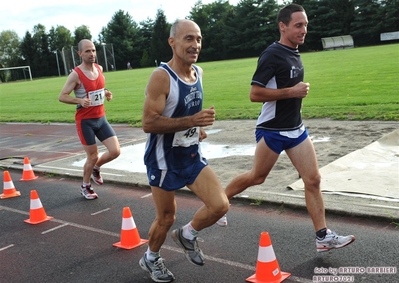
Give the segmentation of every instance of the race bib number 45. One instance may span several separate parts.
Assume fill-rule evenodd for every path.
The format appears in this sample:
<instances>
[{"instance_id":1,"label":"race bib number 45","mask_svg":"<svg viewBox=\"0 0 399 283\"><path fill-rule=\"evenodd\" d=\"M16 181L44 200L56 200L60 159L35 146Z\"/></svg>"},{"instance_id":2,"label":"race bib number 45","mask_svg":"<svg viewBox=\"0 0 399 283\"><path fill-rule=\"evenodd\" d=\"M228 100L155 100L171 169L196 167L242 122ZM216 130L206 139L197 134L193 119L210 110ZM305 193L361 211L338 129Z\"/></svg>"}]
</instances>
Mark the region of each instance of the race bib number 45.
<instances>
[{"instance_id":1,"label":"race bib number 45","mask_svg":"<svg viewBox=\"0 0 399 283\"><path fill-rule=\"evenodd\" d=\"M104 104L104 102L105 94L104 89L100 89L102 90L99 90L88 92L89 97L91 101L91 105L89 106L96 106Z\"/></svg>"},{"instance_id":2,"label":"race bib number 45","mask_svg":"<svg viewBox=\"0 0 399 283\"><path fill-rule=\"evenodd\" d=\"M172 146L175 147L188 147L199 143L199 134L200 132L199 127L193 127L193 128L175 133Z\"/></svg>"}]
</instances>

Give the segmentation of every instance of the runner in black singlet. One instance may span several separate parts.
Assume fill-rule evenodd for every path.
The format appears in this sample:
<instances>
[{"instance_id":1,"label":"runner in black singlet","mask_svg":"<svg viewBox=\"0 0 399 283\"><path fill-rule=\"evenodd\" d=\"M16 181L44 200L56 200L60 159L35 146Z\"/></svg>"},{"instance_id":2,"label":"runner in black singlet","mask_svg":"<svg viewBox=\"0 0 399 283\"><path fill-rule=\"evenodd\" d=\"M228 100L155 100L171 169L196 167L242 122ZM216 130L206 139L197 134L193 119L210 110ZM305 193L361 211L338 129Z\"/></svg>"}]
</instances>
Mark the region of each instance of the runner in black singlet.
<instances>
[{"instance_id":1,"label":"runner in black singlet","mask_svg":"<svg viewBox=\"0 0 399 283\"><path fill-rule=\"evenodd\" d=\"M302 6L295 4L290 4L280 10L277 19L280 35L280 40L272 44L260 55L255 73L252 78L250 96L251 101L263 103L261 113L258 118L256 128L256 138L257 142L253 166L251 170L238 176L231 181L225 189L226 195L230 199L235 195L243 192L246 188L263 183L277 161L280 153L284 150L299 173L304 183L306 204L316 232L316 248L318 252L327 251L331 249L340 248L352 243L355 239L354 235L340 236L326 227L324 203L320 187L321 180L315 151L312 142L302 121L301 115L302 99L308 95L310 84L303 82L304 70L300 57L298 46L304 43L308 22L307 16ZM227 217L225 216L218 220L217 224L221 226L227 226Z\"/></svg>"}]
</instances>

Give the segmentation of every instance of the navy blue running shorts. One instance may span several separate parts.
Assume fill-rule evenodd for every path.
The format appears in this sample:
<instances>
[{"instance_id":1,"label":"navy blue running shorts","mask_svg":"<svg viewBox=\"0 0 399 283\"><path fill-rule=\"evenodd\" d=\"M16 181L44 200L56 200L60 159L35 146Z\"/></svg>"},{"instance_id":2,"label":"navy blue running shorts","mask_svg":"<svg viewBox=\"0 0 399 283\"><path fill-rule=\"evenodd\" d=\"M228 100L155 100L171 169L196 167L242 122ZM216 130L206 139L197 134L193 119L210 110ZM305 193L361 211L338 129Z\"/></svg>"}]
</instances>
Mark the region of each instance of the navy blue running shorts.
<instances>
[{"instance_id":1,"label":"navy blue running shorts","mask_svg":"<svg viewBox=\"0 0 399 283\"><path fill-rule=\"evenodd\" d=\"M95 119L85 119L76 122L76 126L78 134L80 140L83 145L93 145L96 143L95 138L96 136L101 142L110 137L116 136L115 132L111 126L108 122L105 116Z\"/></svg>"},{"instance_id":2,"label":"navy blue running shorts","mask_svg":"<svg viewBox=\"0 0 399 283\"><path fill-rule=\"evenodd\" d=\"M204 157L196 162L189 166L183 169L177 170L163 170L152 168L147 167L147 175L149 182L150 186L159 187L167 191L174 191L182 188L188 184L192 184L200 173L204 167L208 165L207 161Z\"/></svg>"},{"instance_id":3,"label":"navy blue running shorts","mask_svg":"<svg viewBox=\"0 0 399 283\"><path fill-rule=\"evenodd\" d=\"M281 135L280 132L276 131L268 131L257 129L255 133L256 137L256 142L258 142L263 138L269 148L276 153L279 154L284 150L292 148L298 145L304 141L308 136L308 133L306 129L305 130L299 137L295 138L291 138Z\"/></svg>"}]
</instances>

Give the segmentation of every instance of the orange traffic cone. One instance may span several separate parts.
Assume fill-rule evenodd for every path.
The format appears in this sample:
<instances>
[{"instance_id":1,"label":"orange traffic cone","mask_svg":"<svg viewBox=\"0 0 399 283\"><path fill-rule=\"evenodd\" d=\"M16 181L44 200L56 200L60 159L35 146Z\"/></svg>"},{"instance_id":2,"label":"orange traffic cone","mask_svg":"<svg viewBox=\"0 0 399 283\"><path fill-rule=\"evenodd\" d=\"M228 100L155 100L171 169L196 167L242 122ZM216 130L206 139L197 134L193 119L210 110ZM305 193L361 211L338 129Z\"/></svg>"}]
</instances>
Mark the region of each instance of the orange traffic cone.
<instances>
[{"instance_id":1,"label":"orange traffic cone","mask_svg":"<svg viewBox=\"0 0 399 283\"><path fill-rule=\"evenodd\" d=\"M112 245L114 246L126 249L132 249L136 247L140 246L148 242L148 240L145 240L141 239L137 228L134 221L129 207L124 207L123 209L123 213L121 233L120 242L118 242Z\"/></svg>"},{"instance_id":2,"label":"orange traffic cone","mask_svg":"<svg viewBox=\"0 0 399 283\"><path fill-rule=\"evenodd\" d=\"M290 273L282 272L281 271L273 249L271 241L268 232L262 232L261 235L258 254L256 269L256 273L245 280L249 282L260 283L277 283L281 282L291 275Z\"/></svg>"},{"instance_id":3,"label":"orange traffic cone","mask_svg":"<svg viewBox=\"0 0 399 283\"><path fill-rule=\"evenodd\" d=\"M35 175L32 169L29 159L26 156L24 159L23 174L21 179L19 180L22 181L26 181L33 180L38 178L38 176L35 176Z\"/></svg>"},{"instance_id":4,"label":"orange traffic cone","mask_svg":"<svg viewBox=\"0 0 399 283\"><path fill-rule=\"evenodd\" d=\"M21 194L20 192L15 189L13 182L8 171L4 171L4 183L3 194L0 195L1 200L2 199L20 196Z\"/></svg>"},{"instance_id":5,"label":"orange traffic cone","mask_svg":"<svg viewBox=\"0 0 399 283\"><path fill-rule=\"evenodd\" d=\"M37 190L31 190L30 199L30 218L26 220L23 220L27 223L32 224L36 224L53 219L53 217L47 215L44 209L36 191Z\"/></svg>"}]
</instances>

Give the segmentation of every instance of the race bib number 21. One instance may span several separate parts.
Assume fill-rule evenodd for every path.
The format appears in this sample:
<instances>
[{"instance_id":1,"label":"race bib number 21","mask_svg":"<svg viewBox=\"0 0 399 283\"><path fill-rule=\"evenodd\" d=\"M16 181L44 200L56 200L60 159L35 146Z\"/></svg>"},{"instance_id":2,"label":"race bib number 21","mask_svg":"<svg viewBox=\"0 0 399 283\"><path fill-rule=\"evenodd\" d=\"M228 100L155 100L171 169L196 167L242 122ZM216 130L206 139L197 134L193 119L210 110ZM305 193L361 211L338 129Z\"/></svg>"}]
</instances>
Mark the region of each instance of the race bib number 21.
<instances>
[{"instance_id":1,"label":"race bib number 21","mask_svg":"<svg viewBox=\"0 0 399 283\"><path fill-rule=\"evenodd\" d=\"M91 101L91 105L89 106L96 106L104 104L104 102L105 94L104 89L100 89L102 90L99 90L88 92L89 97Z\"/></svg>"}]
</instances>

